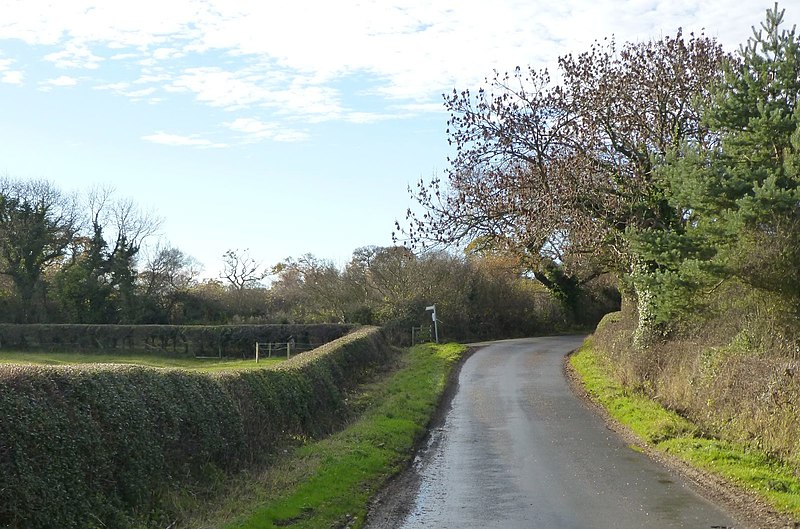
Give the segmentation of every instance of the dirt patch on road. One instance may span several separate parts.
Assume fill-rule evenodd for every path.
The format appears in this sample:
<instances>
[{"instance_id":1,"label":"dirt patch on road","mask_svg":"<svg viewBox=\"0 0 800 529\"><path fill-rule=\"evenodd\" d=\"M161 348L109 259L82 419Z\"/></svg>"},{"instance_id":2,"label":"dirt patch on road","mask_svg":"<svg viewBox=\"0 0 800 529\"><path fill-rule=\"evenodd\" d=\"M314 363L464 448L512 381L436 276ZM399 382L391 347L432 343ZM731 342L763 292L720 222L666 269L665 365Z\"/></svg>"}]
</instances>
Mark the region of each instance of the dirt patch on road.
<instances>
[{"instance_id":1,"label":"dirt patch on road","mask_svg":"<svg viewBox=\"0 0 800 529\"><path fill-rule=\"evenodd\" d=\"M628 428L611 417L604 407L595 402L585 389L580 378L569 361L571 355L566 355L564 363L564 373L574 393L602 418L609 429L617 434L627 443L661 464L671 472L677 473L684 477L693 489L705 498L726 508L739 520L747 525L745 529L800 529L800 524L787 515L778 512L754 494L721 477L691 466L681 460L655 449L639 437Z\"/></svg>"}]
</instances>

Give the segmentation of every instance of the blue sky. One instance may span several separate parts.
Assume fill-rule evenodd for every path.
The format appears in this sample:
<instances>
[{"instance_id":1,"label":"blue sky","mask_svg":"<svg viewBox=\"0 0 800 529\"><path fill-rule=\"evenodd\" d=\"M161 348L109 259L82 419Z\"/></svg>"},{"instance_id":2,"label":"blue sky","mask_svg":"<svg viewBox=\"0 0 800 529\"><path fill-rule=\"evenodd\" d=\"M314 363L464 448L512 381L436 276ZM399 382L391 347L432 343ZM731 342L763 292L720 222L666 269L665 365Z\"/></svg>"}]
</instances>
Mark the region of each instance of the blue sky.
<instances>
[{"instance_id":1,"label":"blue sky","mask_svg":"<svg viewBox=\"0 0 800 529\"><path fill-rule=\"evenodd\" d=\"M546 0L476 2L460 0L263 1L227 0L0 1L0 174L13 178L45 178L67 191L85 192L93 186L112 186L117 197L131 197L139 206L163 218L160 236L204 264L206 277L217 277L225 250L249 248L251 255L266 266L307 253L344 265L355 248L367 245L390 245L394 224L412 204L405 189L419 179L446 172L448 150L442 94L456 88L477 88L494 69L504 71L519 66L552 67L559 54L584 51L593 40L615 35L618 42L672 36L679 27L716 37L731 51L747 38L773 2L733 0L682 1L678 0ZM800 8L785 2L787 23L800 22Z\"/></svg>"}]
</instances>

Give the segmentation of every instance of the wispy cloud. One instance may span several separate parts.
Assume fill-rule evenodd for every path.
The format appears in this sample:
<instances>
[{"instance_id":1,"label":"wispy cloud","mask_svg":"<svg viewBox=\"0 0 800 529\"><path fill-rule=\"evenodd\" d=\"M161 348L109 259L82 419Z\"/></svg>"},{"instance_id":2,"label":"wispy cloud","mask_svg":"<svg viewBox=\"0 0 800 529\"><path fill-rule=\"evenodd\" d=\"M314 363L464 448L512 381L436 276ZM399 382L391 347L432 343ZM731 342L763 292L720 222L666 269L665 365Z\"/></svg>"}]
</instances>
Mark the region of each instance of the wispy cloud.
<instances>
[{"instance_id":1,"label":"wispy cloud","mask_svg":"<svg viewBox=\"0 0 800 529\"><path fill-rule=\"evenodd\" d=\"M310 137L308 133L304 131L289 128L277 122L265 122L255 118L238 118L233 121L224 124L232 131L241 134L241 140L246 143L250 143L267 140L271 140L281 142L294 142L305 141Z\"/></svg>"},{"instance_id":2,"label":"wispy cloud","mask_svg":"<svg viewBox=\"0 0 800 529\"><path fill-rule=\"evenodd\" d=\"M389 113L357 112L349 112L344 115L343 119L348 122L358 124L366 124L398 119L409 115L405 112Z\"/></svg>"},{"instance_id":3,"label":"wispy cloud","mask_svg":"<svg viewBox=\"0 0 800 529\"><path fill-rule=\"evenodd\" d=\"M0 58L0 83L22 85L24 77L24 72L12 68L12 65L16 62L12 59L8 59Z\"/></svg>"},{"instance_id":4,"label":"wispy cloud","mask_svg":"<svg viewBox=\"0 0 800 529\"><path fill-rule=\"evenodd\" d=\"M72 87L77 85L80 79L69 76L63 75L58 77L49 79L39 82L39 90L46 92L50 91L55 88Z\"/></svg>"},{"instance_id":5,"label":"wispy cloud","mask_svg":"<svg viewBox=\"0 0 800 529\"><path fill-rule=\"evenodd\" d=\"M620 41L655 38L674 33L682 25L686 33L704 28L732 49L750 35L749 26L762 20L765 6L739 0L565 0L557 2L516 0L477 3L458 0L315 1L301 0L280 3L237 0L145 0L126 2L25 0L6 10L0 22L0 39L14 39L46 50L42 57L58 69L81 70L81 84L109 90L137 101L173 100L189 97L197 104L232 112L249 111L294 132L288 138L302 138L306 132L297 132L297 122L306 126L333 120L362 124L441 111L441 94L456 88L471 88L482 84L493 69L510 70L517 66L552 67L559 55L585 50L593 40L613 35ZM2 82L22 83L23 75L0 69ZM800 10L789 9L786 22L800 22Z\"/></svg>"},{"instance_id":6,"label":"wispy cloud","mask_svg":"<svg viewBox=\"0 0 800 529\"><path fill-rule=\"evenodd\" d=\"M343 114L344 109L339 100L339 91L331 87L317 85L311 80L305 77L297 77L288 81L285 75L279 71L274 71L267 67L247 67L235 70L227 70L216 66L187 68L164 86L166 90L173 93L186 92L193 94L197 100L211 106L232 110L255 107L269 108L281 115L299 116L311 122L318 122L337 118Z\"/></svg>"},{"instance_id":7,"label":"wispy cloud","mask_svg":"<svg viewBox=\"0 0 800 529\"><path fill-rule=\"evenodd\" d=\"M114 83L101 84L93 86L97 90L107 90L132 99L136 101L147 98L157 92L157 88L153 86L142 88L132 89L131 83L125 82L116 82ZM154 98L148 98L151 100Z\"/></svg>"},{"instance_id":8,"label":"wispy cloud","mask_svg":"<svg viewBox=\"0 0 800 529\"><path fill-rule=\"evenodd\" d=\"M103 60L103 58L94 54L85 43L67 42L62 50L45 55L44 59L54 64L57 68L66 69L89 69L91 70L99 68L100 64Z\"/></svg>"},{"instance_id":9,"label":"wispy cloud","mask_svg":"<svg viewBox=\"0 0 800 529\"><path fill-rule=\"evenodd\" d=\"M24 73L21 71L2 71L0 74L0 82L7 84L22 85L24 78Z\"/></svg>"},{"instance_id":10,"label":"wispy cloud","mask_svg":"<svg viewBox=\"0 0 800 529\"><path fill-rule=\"evenodd\" d=\"M153 143L172 146L187 146L213 148L224 148L229 146L224 143L213 142L209 140L193 135L188 136L168 133L162 131L158 131L153 134L142 136L143 140Z\"/></svg>"},{"instance_id":11,"label":"wispy cloud","mask_svg":"<svg viewBox=\"0 0 800 529\"><path fill-rule=\"evenodd\" d=\"M71 86L75 86L78 82L78 78L63 75L56 78L50 79L45 82L48 84L54 86L64 87Z\"/></svg>"}]
</instances>

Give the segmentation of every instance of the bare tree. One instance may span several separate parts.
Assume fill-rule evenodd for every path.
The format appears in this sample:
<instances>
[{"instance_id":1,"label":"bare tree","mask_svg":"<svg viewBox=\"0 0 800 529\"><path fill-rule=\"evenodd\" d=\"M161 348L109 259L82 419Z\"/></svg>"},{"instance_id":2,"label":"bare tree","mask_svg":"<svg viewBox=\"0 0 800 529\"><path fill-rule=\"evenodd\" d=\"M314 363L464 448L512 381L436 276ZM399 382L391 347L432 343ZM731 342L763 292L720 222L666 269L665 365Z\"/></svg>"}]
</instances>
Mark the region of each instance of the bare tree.
<instances>
[{"instance_id":1,"label":"bare tree","mask_svg":"<svg viewBox=\"0 0 800 529\"><path fill-rule=\"evenodd\" d=\"M90 217L89 221L93 229L101 228L107 241L114 243L108 247L111 254L127 251L137 255L145 240L155 235L160 228L163 220L152 212L143 211L131 198L114 198L114 188L106 187L97 187L90 190L86 199Z\"/></svg>"},{"instance_id":2,"label":"bare tree","mask_svg":"<svg viewBox=\"0 0 800 529\"><path fill-rule=\"evenodd\" d=\"M138 275L137 282L141 294L148 303L154 303L163 314L163 317L171 318L173 311L181 296L185 296L197 283L202 267L196 259L185 254L179 249L168 244L169 243L160 243L150 251L145 263Z\"/></svg>"},{"instance_id":3,"label":"bare tree","mask_svg":"<svg viewBox=\"0 0 800 529\"><path fill-rule=\"evenodd\" d=\"M262 268L261 264L251 257L248 249L243 250L233 249L229 249L223 255L223 270L219 278L227 280L231 288L237 291L260 286L262 280L268 276L268 271Z\"/></svg>"}]
</instances>

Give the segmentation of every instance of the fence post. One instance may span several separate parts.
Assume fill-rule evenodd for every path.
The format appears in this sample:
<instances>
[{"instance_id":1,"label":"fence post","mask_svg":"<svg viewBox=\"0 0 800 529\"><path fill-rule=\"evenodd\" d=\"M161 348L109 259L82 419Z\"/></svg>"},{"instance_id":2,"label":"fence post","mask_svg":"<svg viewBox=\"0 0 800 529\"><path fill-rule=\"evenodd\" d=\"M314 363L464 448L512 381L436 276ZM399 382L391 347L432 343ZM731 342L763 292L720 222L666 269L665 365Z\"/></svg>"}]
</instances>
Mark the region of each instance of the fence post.
<instances>
[{"instance_id":1,"label":"fence post","mask_svg":"<svg viewBox=\"0 0 800 529\"><path fill-rule=\"evenodd\" d=\"M256 341L255 344L255 362L258 363L259 361L259 342Z\"/></svg>"}]
</instances>

